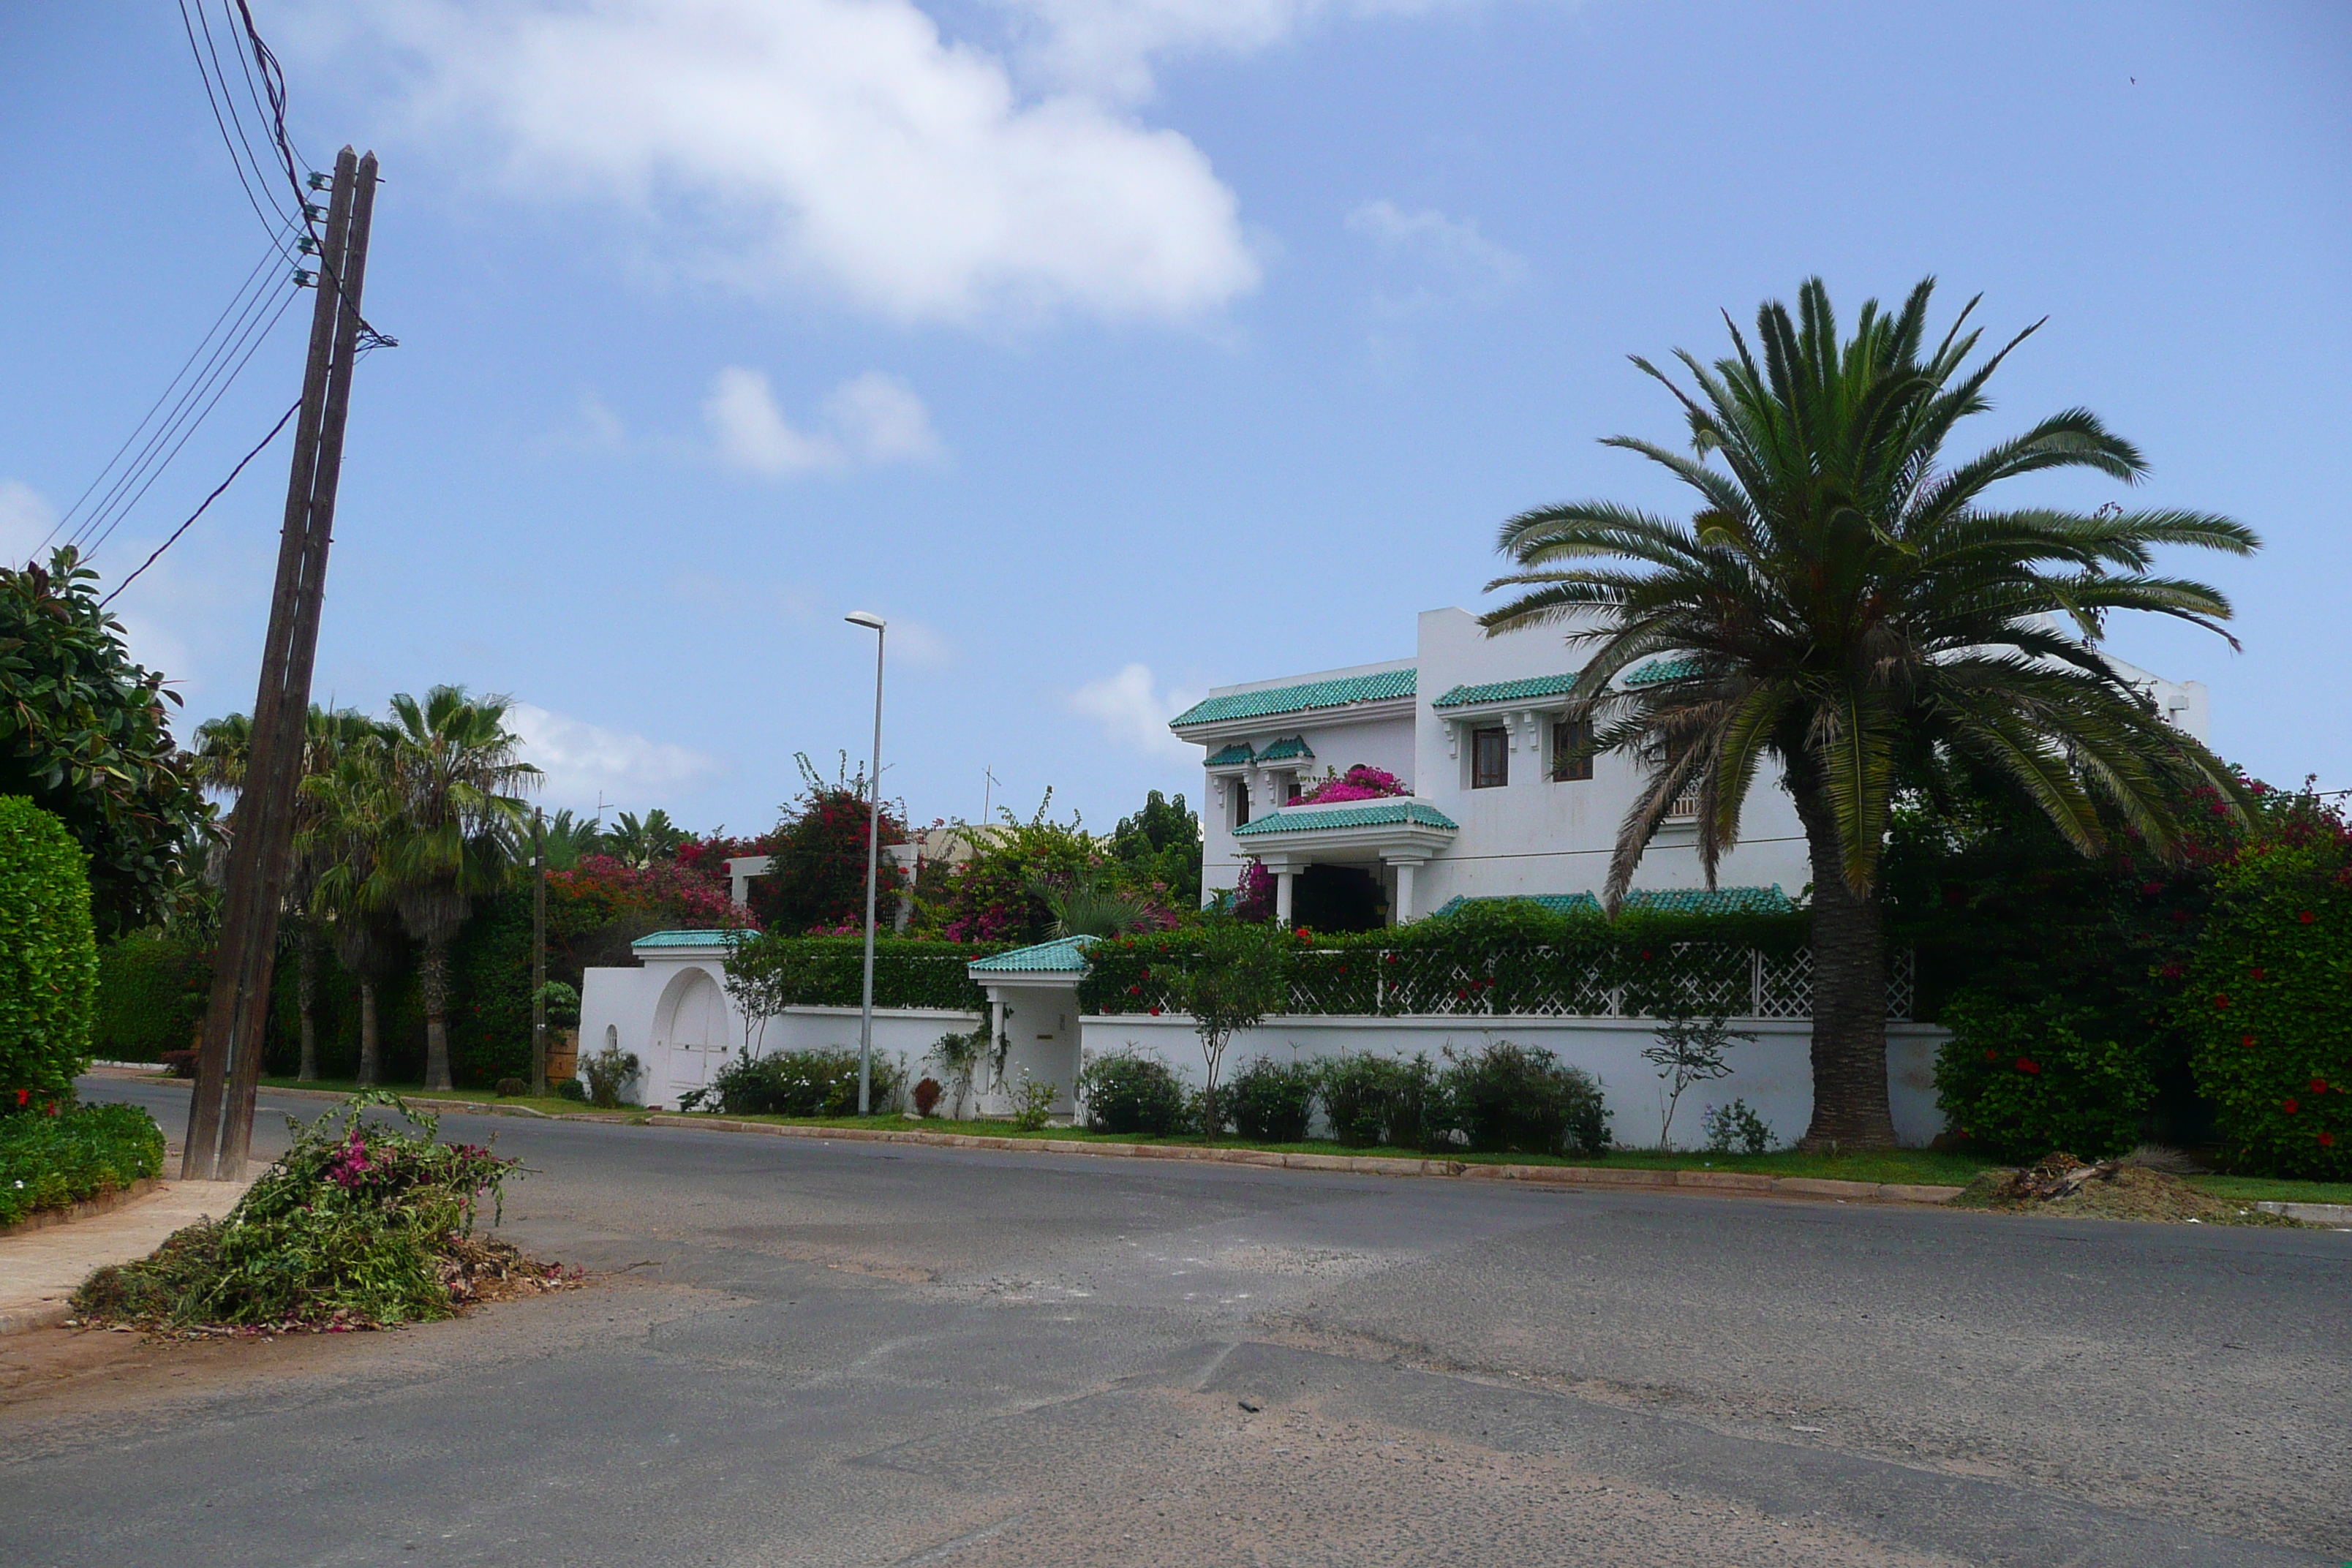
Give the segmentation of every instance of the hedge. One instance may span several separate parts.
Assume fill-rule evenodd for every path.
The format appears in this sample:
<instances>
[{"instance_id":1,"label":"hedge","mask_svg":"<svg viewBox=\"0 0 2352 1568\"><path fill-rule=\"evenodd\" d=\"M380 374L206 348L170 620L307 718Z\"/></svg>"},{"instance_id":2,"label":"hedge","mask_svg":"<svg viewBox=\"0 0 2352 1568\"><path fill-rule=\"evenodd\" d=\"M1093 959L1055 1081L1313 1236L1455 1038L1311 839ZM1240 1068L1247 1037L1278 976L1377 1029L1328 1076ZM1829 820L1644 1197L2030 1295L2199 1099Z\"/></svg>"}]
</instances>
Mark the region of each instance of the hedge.
<instances>
[{"instance_id":1,"label":"hedge","mask_svg":"<svg viewBox=\"0 0 2352 1568\"><path fill-rule=\"evenodd\" d=\"M1989 1153L2031 1163L2058 1150L2089 1159L2125 1152L2143 1139L2145 1115L2156 1093L2145 1036L2119 1039L2101 1011L2056 996L2021 1004L1988 993L1964 993L1946 1005L1942 1022L1954 1032L1939 1052L1936 1073L1939 1104L1957 1132Z\"/></svg>"},{"instance_id":2,"label":"hedge","mask_svg":"<svg viewBox=\"0 0 2352 1568\"><path fill-rule=\"evenodd\" d=\"M73 1080L89 1064L98 967L86 855L57 817L21 796L0 796L0 1115L71 1102Z\"/></svg>"},{"instance_id":3,"label":"hedge","mask_svg":"<svg viewBox=\"0 0 2352 1568\"><path fill-rule=\"evenodd\" d=\"M864 942L862 936L793 937L768 933L742 941L726 966L731 980L755 987L768 1012L793 1005L856 1006L862 1000ZM877 1006L986 1012L985 991L968 976L967 964L1006 949L1007 944L951 942L890 937L876 942L875 1003Z\"/></svg>"},{"instance_id":4,"label":"hedge","mask_svg":"<svg viewBox=\"0 0 2352 1568\"><path fill-rule=\"evenodd\" d=\"M17 1224L37 1209L61 1207L159 1175L164 1152L165 1137L146 1111L131 1105L65 1106L55 1113L0 1116L0 1226Z\"/></svg>"},{"instance_id":5,"label":"hedge","mask_svg":"<svg viewBox=\"0 0 2352 1568\"><path fill-rule=\"evenodd\" d=\"M1754 953L1788 962L1806 942L1806 918L1802 913L1693 915L1630 910L1613 921L1595 913L1555 913L1529 901L1495 901L1397 928L1350 934L1297 933L1285 943L1291 956L1292 1012L1339 1015L1670 1015L1676 1012L1748 1013ZM1181 976L1200 960L1204 940L1200 927L1114 938L1093 945L1079 996L1083 1010L1102 1015L1177 1011Z\"/></svg>"},{"instance_id":6,"label":"hedge","mask_svg":"<svg viewBox=\"0 0 2352 1568\"><path fill-rule=\"evenodd\" d=\"M2234 1167L2280 1175L2340 1179L2352 1174L2352 847L2339 823L2298 838L2250 847L2219 875L2216 906L2189 971L2177 1012L2193 1041L2192 1066L2200 1090L2217 1103L2219 1129Z\"/></svg>"},{"instance_id":7,"label":"hedge","mask_svg":"<svg viewBox=\"0 0 2352 1568\"><path fill-rule=\"evenodd\" d=\"M169 933L136 932L111 941L99 950L96 1010L93 1039L95 1054L110 1060L159 1061L165 1052L188 1048L193 1043L207 1003L211 978L211 958L208 946Z\"/></svg>"}]
</instances>

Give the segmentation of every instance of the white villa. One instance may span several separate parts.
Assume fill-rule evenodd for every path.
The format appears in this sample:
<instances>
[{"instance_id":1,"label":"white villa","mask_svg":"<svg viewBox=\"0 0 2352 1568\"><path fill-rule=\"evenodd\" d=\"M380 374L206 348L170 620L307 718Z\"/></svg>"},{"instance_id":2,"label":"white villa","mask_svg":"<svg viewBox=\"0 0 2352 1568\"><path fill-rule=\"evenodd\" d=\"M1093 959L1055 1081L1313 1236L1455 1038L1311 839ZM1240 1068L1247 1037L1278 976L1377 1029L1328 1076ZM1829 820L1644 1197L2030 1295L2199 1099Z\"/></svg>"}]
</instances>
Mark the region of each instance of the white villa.
<instances>
[{"instance_id":1,"label":"white villa","mask_svg":"<svg viewBox=\"0 0 2352 1568\"><path fill-rule=\"evenodd\" d=\"M1171 722L1176 735L1204 746L1204 899L1234 888L1252 859L1275 877L1277 919L1335 931L1402 922L1442 909L1455 898L1534 897L1558 902L1599 895L1620 823L1636 796L1637 763L1621 754L1591 756L1589 730L1566 719L1567 693L1582 661L1558 625L1489 637L1470 611L1447 607L1421 614L1413 658L1221 687ZM1642 858L1635 901L1777 906L1810 883L1807 853L1792 802L1775 782L1746 802L1741 841L1718 867L1719 894L1706 900L1691 813L1670 818ZM1391 772L1412 789L1409 796L1314 806L1289 804L1326 773L1363 763ZM2204 739L2208 695L2201 682L2176 683L2113 660L2183 731ZM1621 678L1627 686L1666 675L1666 661L1651 661Z\"/></svg>"}]
</instances>

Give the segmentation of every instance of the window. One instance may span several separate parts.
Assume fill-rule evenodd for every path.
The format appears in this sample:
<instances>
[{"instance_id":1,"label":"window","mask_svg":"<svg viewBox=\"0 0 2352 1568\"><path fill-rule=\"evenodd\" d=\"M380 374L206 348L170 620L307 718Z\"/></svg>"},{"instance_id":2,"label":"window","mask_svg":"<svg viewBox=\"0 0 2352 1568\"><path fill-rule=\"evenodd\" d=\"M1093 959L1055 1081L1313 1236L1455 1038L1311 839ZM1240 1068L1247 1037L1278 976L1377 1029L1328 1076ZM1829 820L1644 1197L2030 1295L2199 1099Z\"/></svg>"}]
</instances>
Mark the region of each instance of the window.
<instances>
[{"instance_id":1,"label":"window","mask_svg":"<svg viewBox=\"0 0 2352 1568\"><path fill-rule=\"evenodd\" d=\"M1294 803L1300 799L1303 793L1297 774L1285 775L1284 796L1286 804Z\"/></svg>"},{"instance_id":2,"label":"window","mask_svg":"<svg viewBox=\"0 0 2352 1568\"><path fill-rule=\"evenodd\" d=\"M1503 787L1508 783L1508 742L1507 731L1501 728L1486 728L1473 731L1473 770L1472 787L1476 788Z\"/></svg>"},{"instance_id":3,"label":"window","mask_svg":"<svg viewBox=\"0 0 2352 1568\"><path fill-rule=\"evenodd\" d=\"M1236 830L1247 825L1250 819L1248 788L1245 781L1237 777L1228 781L1227 787L1233 801L1232 827Z\"/></svg>"},{"instance_id":4,"label":"window","mask_svg":"<svg viewBox=\"0 0 2352 1568\"><path fill-rule=\"evenodd\" d=\"M1686 821L1696 819L1699 813L1699 776L1695 773L1684 782L1681 791L1669 804L1666 814L1667 820ZM1670 770L1679 765L1690 751L1692 743L1687 738L1670 737L1665 743L1665 765Z\"/></svg>"},{"instance_id":5,"label":"window","mask_svg":"<svg viewBox=\"0 0 2352 1568\"><path fill-rule=\"evenodd\" d=\"M1594 775L1594 741L1593 725L1591 721L1560 720L1552 724L1552 780L1559 782L1591 780Z\"/></svg>"}]
</instances>

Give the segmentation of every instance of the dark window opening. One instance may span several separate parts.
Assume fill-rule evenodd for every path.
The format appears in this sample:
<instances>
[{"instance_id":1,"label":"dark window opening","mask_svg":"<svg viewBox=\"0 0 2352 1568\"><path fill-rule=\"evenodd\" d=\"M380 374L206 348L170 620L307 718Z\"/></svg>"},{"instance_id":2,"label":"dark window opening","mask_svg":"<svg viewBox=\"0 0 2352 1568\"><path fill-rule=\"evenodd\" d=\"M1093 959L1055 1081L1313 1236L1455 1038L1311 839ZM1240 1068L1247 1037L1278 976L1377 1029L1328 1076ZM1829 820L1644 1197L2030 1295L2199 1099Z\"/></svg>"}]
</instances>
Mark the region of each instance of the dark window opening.
<instances>
[{"instance_id":1,"label":"dark window opening","mask_svg":"<svg viewBox=\"0 0 2352 1568\"><path fill-rule=\"evenodd\" d=\"M1591 721L1561 720L1552 725L1552 779L1560 782L1590 780L1594 776L1594 728Z\"/></svg>"},{"instance_id":2,"label":"dark window opening","mask_svg":"<svg viewBox=\"0 0 2352 1568\"><path fill-rule=\"evenodd\" d=\"M1508 783L1508 747L1507 731L1499 728L1475 730L1473 734L1473 788L1503 787Z\"/></svg>"},{"instance_id":3,"label":"dark window opening","mask_svg":"<svg viewBox=\"0 0 2352 1568\"><path fill-rule=\"evenodd\" d=\"M1294 882L1293 922L1319 932L1349 932L1379 930L1387 923L1388 901L1381 879L1371 871L1360 867L1317 864L1301 868Z\"/></svg>"},{"instance_id":4,"label":"dark window opening","mask_svg":"<svg viewBox=\"0 0 2352 1568\"><path fill-rule=\"evenodd\" d=\"M1228 786L1234 796L1232 826L1235 829L1246 826L1250 819L1249 807L1249 797L1246 783L1237 778L1231 781Z\"/></svg>"}]
</instances>

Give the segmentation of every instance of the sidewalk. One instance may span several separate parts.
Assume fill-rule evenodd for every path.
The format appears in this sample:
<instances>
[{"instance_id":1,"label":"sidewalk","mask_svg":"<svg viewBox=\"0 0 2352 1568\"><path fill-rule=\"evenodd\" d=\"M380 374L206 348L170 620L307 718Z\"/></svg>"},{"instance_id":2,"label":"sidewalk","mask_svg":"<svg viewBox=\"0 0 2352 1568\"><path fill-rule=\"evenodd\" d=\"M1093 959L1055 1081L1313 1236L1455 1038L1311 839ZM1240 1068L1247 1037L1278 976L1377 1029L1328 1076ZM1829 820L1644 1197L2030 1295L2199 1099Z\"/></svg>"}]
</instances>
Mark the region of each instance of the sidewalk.
<instances>
[{"instance_id":1,"label":"sidewalk","mask_svg":"<svg viewBox=\"0 0 2352 1568\"><path fill-rule=\"evenodd\" d=\"M203 1217L225 1215L250 1182L215 1183L173 1181L107 1214L0 1238L0 1336L56 1325L68 1316L68 1299L90 1272L104 1265L128 1262L145 1256L173 1232Z\"/></svg>"}]
</instances>

